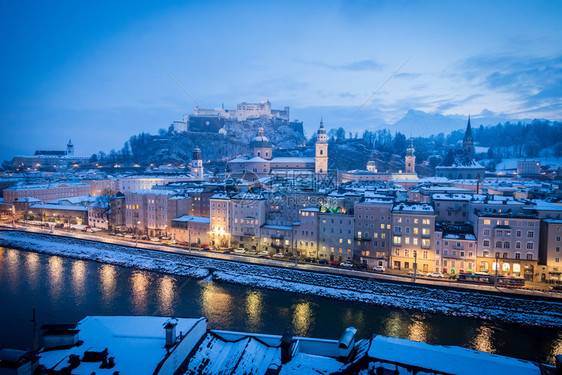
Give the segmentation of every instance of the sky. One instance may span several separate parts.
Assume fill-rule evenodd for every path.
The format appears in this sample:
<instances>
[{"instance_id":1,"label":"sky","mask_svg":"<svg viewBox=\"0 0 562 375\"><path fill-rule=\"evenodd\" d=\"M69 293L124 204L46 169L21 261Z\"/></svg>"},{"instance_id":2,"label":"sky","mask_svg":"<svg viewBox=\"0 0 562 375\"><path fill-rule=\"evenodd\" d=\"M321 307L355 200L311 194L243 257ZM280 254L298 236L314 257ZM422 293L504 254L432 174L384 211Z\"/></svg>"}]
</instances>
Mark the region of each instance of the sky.
<instances>
[{"instance_id":1,"label":"sky","mask_svg":"<svg viewBox=\"0 0 562 375\"><path fill-rule=\"evenodd\" d=\"M410 109L446 115L476 116L483 114L516 119L539 118L562 120L562 1L184 1L70 1L46 2L1 0L0 5L0 135L0 160L33 153L37 149L63 149L71 138L78 156L121 148L130 136L144 131L154 133L191 112L196 103L205 108L235 108L237 103L270 100L273 108L291 107L291 118L303 121L308 136L317 128L321 116L328 128L343 126L350 132L395 123Z\"/></svg>"}]
</instances>

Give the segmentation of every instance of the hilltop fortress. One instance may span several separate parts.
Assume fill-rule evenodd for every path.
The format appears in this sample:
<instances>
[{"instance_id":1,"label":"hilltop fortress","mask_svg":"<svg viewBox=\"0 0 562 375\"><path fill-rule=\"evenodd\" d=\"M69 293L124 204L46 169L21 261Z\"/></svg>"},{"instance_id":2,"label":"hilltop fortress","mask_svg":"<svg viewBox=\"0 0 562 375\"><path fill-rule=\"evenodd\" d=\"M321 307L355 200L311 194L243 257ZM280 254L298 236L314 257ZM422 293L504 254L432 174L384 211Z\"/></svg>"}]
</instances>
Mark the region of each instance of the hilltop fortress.
<instances>
[{"instance_id":1,"label":"hilltop fortress","mask_svg":"<svg viewBox=\"0 0 562 375\"><path fill-rule=\"evenodd\" d=\"M175 132L182 132L194 129L207 129L211 131L221 129L224 124L224 120L232 120L240 122L248 120L261 119L275 120L285 122L289 122L289 107L285 106L283 110L272 110L270 101L258 103L250 103L244 102L237 104L236 109L225 109L224 107L212 109L205 109L195 106L192 114L186 114L183 121L176 121L172 124Z\"/></svg>"}]
</instances>

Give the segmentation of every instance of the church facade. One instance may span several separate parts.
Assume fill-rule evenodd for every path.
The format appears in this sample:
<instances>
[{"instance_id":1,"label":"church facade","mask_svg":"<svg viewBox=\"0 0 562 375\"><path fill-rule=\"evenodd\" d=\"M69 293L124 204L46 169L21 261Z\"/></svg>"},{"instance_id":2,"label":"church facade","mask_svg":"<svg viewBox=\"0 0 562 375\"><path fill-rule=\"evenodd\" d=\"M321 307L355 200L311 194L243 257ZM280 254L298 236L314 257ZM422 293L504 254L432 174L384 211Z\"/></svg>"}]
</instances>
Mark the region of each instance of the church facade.
<instances>
[{"instance_id":1,"label":"church facade","mask_svg":"<svg viewBox=\"0 0 562 375\"><path fill-rule=\"evenodd\" d=\"M228 169L233 177L244 179L250 181L254 181L261 178L269 176L296 177L313 177L326 175L328 171L328 144L326 138L326 131L322 121L320 127L317 133L316 153L316 157L273 157L273 146L269 139L265 136L263 128L260 128L256 137L254 137L250 144L252 151L251 155L236 158L228 162Z\"/></svg>"},{"instance_id":2,"label":"church facade","mask_svg":"<svg viewBox=\"0 0 562 375\"><path fill-rule=\"evenodd\" d=\"M445 177L449 179L481 179L485 177L485 168L474 160L474 142L471 127L470 118L469 116L467 127L463 141L463 148L461 149L450 150L440 165L436 167L436 177Z\"/></svg>"}]
</instances>

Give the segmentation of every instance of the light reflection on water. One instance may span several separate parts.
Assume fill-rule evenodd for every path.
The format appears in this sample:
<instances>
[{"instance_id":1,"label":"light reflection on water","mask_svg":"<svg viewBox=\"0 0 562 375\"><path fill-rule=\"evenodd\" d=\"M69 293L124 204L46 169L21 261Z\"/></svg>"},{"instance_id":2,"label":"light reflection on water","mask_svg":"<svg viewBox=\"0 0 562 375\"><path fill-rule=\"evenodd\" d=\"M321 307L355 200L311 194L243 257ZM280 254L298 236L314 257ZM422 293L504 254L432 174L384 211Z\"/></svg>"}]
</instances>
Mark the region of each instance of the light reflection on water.
<instances>
[{"instance_id":1,"label":"light reflection on water","mask_svg":"<svg viewBox=\"0 0 562 375\"><path fill-rule=\"evenodd\" d=\"M147 275L143 272L138 271L134 271L130 279L131 285L131 300L134 313L138 315L143 315L147 313L147 289L149 282Z\"/></svg>"},{"instance_id":2,"label":"light reflection on water","mask_svg":"<svg viewBox=\"0 0 562 375\"><path fill-rule=\"evenodd\" d=\"M293 333L297 336L309 336L309 331L314 323L314 318L310 304L310 302L302 302L297 304L292 307L293 311L292 321Z\"/></svg>"},{"instance_id":3,"label":"light reflection on water","mask_svg":"<svg viewBox=\"0 0 562 375\"><path fill-rule=\"evenodd\" d=\"M233 299L229 292L228 292L222 287L214 283L206 283L204 284L199 284L202 286L201 299L201 306L202 314L211 322L218 322L221 326L226 327L232 324L233 315Z\"/></svg>"},{"instance_id":4,"label":"light reflection on water","mask_svg":"<svg viewBox=\"0 0 562 375\"><path fill-rule=\"evenodd\" d=\"M477 329L477 333L475 337L471 340L470 347L475 350L482 351L490 353L495 353L496 351L492 343L493 333L494 331L484 323L479 327Z\"/></svg>"},{"instance_id":5,"label":"light reflection on water","mask_svg":"<svg viewBox=\"0 0 562 375\"><path fill-rule=\"evenodd\" d=\"M105 306L109 306L112 302L115 295L116 283L116 270L114 266L107 264L103 264L99 270L100 275L99 276L101 282L102 300L102 304Z\"/></svg>"},{"instance_id":6,"label":"light reflection on water","mask_svg":"<svg viewBox=\"0 0 562 375\"><path fill-rule=\"evenodd\" d=\"M47 267L48 271L49 293L52 300L57 300L59 299L64 288L63 281L63 271L64 273L63 261L61 257L54 256L49 258Z\"/></svg>"},{"instance_id":7,"label":"light reflection on water","mask_svg":"<svg viewBox=\"0 0 562 375\"><path fill-rule=\"evenodd\" d=\"M72 278L71 284L74 295L78 304L82 303L84 298L85 291L86 269L84 262L85 261L79 260L72 263L71 272L71 280Z\"/></svg>"},{"instance_id":8,"label":"light reflection on water","mask_svg":"<svg viewBox=\"0 0 562 375\"><path fill-rule=\"evenodd\" d=\"M562 354L562 330L519 326L432 314L416 313L400 309L346 303L319 298L211 282L202 283L191 279L129 269L111 265L0 248L0 309L8 319L0 323L0 346L12 346L21 330L29 327L29 306L37 307L42 316L48 316L51 323L60 317L61 322L77 321L90 314L111 315L170 315L208 318L210 328L278 334L292 331L293 335L337 339L346 327L355 326L361 339L376 334L429 342L433 344L458 345L477 350L552 363L555 354ZM15 346L22 348L29 346L28 338L21 338Z\"/></svg>"},{"instance_id":9,"label":"light reflection on water","mask_svg":"<svg viewBox=\"0 0 562 375\"><path fill-rule=\"evenodd\" d=\"M165 274L161 279L159 283L158 293L158 297L160 306L160 313L164 315L173 315L174 308L173 303L175 301L176 287L175 280L171 277Z\"/></svg>"},{"instance_id":10,"label":"light reflection on water","mask_svg":"<svg viewBox=\"0 0 562 375\"><path fill-rule=\"evenodd\" d=\"M407 338L414 341L427 342L428 340L428 330L429 328L425 322L421 320L414 318L409 327L409 334Z\"/></svg>"},{"instance_id":11,"label":"light reflection on water","mask_svg":"<svg viewBox=\"0 0 562 375\"><path fill-rule=\"evenodd\" d=\"M253 331L257 331L262 327L263 294L261 291L248 291L245 302L245 310L247 317L247 325L249 330Z\"/></svg>"}]
</instances>

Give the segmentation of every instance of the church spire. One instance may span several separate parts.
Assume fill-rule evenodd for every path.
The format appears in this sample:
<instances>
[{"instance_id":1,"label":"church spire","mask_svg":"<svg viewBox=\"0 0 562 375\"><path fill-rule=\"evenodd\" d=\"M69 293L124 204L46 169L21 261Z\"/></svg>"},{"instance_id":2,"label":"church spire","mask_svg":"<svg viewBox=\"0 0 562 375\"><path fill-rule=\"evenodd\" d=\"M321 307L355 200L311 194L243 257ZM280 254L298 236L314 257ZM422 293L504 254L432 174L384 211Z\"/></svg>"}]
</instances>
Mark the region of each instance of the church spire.
<instances>
[{"instance_id":1,"label":"church spire","mask_svg":"<svg viewBox=\"0 0 562 375\"><path fill-rule=\"evenodd\" d=\"M466 131L463 140L463 148L468 155L472 158L473 158L475 150L474 149L474 141L471 128L470 114L469 116Z\"/></svg>"}]
</instances>

